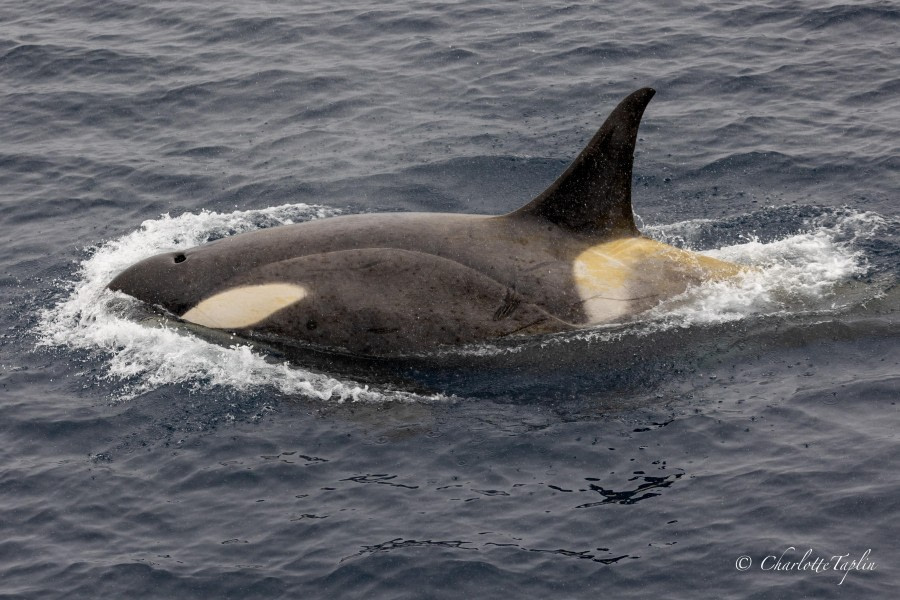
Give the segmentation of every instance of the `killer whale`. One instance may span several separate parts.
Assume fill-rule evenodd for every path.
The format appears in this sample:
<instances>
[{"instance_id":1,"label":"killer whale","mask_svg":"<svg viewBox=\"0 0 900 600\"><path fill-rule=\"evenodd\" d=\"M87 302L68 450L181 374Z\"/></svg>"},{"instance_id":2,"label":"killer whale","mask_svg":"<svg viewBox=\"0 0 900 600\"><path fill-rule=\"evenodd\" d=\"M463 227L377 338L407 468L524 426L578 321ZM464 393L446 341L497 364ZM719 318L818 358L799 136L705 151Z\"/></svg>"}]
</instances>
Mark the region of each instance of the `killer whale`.
<instances>
[{"instance_id":1,"label":"killer whale","mask_svg":"<svg viewBox=\"0 0 900 600\"><path fill-rule=\"evenodd\" d=\"M641 235L634 221L631 199L633 157L640 120L655 91L645 87L622 99L577 158L544 192L518 210L505 215L418 213L348 215L245 233L186 250L157 255L129 267L112 280L107 287L162 309L189 323L249 337L260 336L315 348L368 356L403 354L512 336L558 332L630 318L702 281L736 276L743 267L669 246Z\"/></svg>"}]
</instances>

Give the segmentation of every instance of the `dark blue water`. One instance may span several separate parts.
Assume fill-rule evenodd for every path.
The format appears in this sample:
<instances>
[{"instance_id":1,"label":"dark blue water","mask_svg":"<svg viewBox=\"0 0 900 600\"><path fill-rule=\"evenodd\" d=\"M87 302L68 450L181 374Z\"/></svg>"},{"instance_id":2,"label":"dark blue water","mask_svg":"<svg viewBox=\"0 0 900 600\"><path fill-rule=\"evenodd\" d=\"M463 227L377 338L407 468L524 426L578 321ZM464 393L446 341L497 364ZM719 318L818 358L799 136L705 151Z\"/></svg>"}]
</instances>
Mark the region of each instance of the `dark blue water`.
<instances>
[{"instance_id":1,"label":"dark blue water","mask_svg":"<svg viewBox=\"0 0 900 600\"><path fill-rule=\"evenodd\" d=\"M0 4L0 467L0 597L21 598L546 598L893 598L900 583L898 440L900 424L898 141L900 137L900 9L895 2L559 3L464 2L460 3L152 3L76 0ZM644 85L658 89L641 127L635 166L635 206L647 233L669 242L755 265L760 275L742 287L701 288L634 323L562 336L440 353L408 362L330 370L231 342L220 345L158 322L102 288L116 271L145 255L243 231L348 212L408 210L499 213L523 204L558 176L622 96Z\"/></svg>"}]
</instances>

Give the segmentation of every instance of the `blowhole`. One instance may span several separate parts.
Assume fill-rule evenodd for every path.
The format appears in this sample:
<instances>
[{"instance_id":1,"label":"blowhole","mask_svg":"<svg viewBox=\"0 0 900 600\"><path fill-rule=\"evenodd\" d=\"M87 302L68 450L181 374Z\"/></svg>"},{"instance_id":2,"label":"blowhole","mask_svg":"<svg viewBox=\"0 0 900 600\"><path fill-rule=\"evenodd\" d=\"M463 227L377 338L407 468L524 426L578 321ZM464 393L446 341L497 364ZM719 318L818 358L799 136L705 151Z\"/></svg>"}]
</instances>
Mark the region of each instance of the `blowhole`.
<instances>
[{"instance_id":1,"label":"blowhole","mask_svg":"<svg viewBox=\"0 0 900 600\"><path fill-rule=\"evenodd\" d=\"M177 263L181 263L185 261L187 257L183 254L178 254L174 256L174 262Z\"/></svg>"}]
</instances>

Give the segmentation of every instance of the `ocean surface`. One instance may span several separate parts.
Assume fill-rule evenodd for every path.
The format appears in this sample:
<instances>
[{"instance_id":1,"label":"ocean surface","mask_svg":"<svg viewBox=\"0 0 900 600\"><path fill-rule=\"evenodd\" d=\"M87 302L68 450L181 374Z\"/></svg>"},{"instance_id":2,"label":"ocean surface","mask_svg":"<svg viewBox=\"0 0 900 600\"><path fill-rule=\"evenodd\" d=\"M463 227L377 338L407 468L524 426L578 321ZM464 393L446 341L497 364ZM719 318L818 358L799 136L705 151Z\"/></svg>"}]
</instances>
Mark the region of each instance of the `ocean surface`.
<instances>
[{"instance_id":1,"label":"ocean surface","mask_svg":"<svg viewBox=\"0 0 900 600\"><path fill-rule=\"evenodd\" d=\"M128 0L0 1L0 598L675 598L895 598L900 585L900 287L900 5L893 1L559 2L140 2ZM634 169L634 206L644 233L668 243L756 267L741 281L699 286L628 323L551 336L443 350L384 364L328 369L236 340L216 341L140 312L133 301L104 290L112 276L143 257L262 227L376 210L504 213L525 204L566 168L621 97L645 85L657 90L641 125Z\"/></svg>"}]
</instances>

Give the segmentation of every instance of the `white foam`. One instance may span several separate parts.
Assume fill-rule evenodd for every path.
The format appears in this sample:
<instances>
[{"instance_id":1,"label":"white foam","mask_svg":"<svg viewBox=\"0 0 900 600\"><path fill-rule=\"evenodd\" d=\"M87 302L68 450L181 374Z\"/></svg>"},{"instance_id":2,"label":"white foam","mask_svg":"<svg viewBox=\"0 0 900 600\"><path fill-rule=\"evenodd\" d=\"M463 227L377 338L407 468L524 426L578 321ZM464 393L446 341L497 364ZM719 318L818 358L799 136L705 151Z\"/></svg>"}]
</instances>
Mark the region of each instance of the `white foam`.
<instances>
[{"instance_id":1,"label":"white foam","mask_svg":"<svg viewBox=\"0 0 900 600\"><path fill-rule=\"evenodd\" d=\"M764 243L752 235L743 243L699 252L704 255L753 267L741 276L730 280L706 282L662 303L639 316L630 329L620 326L597 328L579 338L611 340L628 333L649 333L667 329L728 322L752 316L840 311L860 299L856 294L839 295L838 290L856 275L865 272L868 267L864 253L856 247L859 240L873 237L886 223L883 217L874 213L846 210L836 214L825 214L806 222L803 231ZM692 244L713 221L700 219L644 229L651 237L690 249Z\"/></svg>"},{"instance_id":2,"label":"white foam","mask_svg":"<svg viewBox=\"0 0 900 600\"><path fill-rule=\"evenodd\" d=\"M288 395L299 395L326 400L377 401L418 399L416 395L398 391L377 390L349 381L343 381L284 363L272 363L247 345L220 346L166 326L147 326L126 317L137 302L122 294L111 292L105 287L114 276L135 262L162 252L193 247L214 238L257 228L260 224L281 225L334 215L340 211L326 207L301 204L289 204L266 209L225 214L207 211L145 221L137 231L90 249L90 257L82 262L74 282L66 283L67 297L53 308L42 310L37 331L40 346L89 350L106 362L103 378L120 380L122 384L120 399L131 398L165 385L184 384L197 388L225 386L242 391L271 386Z\"/></svg>"},{"instance_id":3,"label":"white foam","mask_svg":"<svg viewBox=\"0 0 900 600\"><path fill-rule=\"evenodd\" d=\"M872 213L847 212L830 225L824 225L825 218L808 223L805 231L766 243L752 237L744 243L701 252L709 256L754 267L736 280L705 283L689 290L684 294L661 304L646 316L663 319L682 326L698 323L715 323L735 320L752 315L840 310L846 303L835 293L839 286L867 269L865 255L854 246L857 238L872 236L884 223L884 219Z\"/></svg>"}]
</instances>

